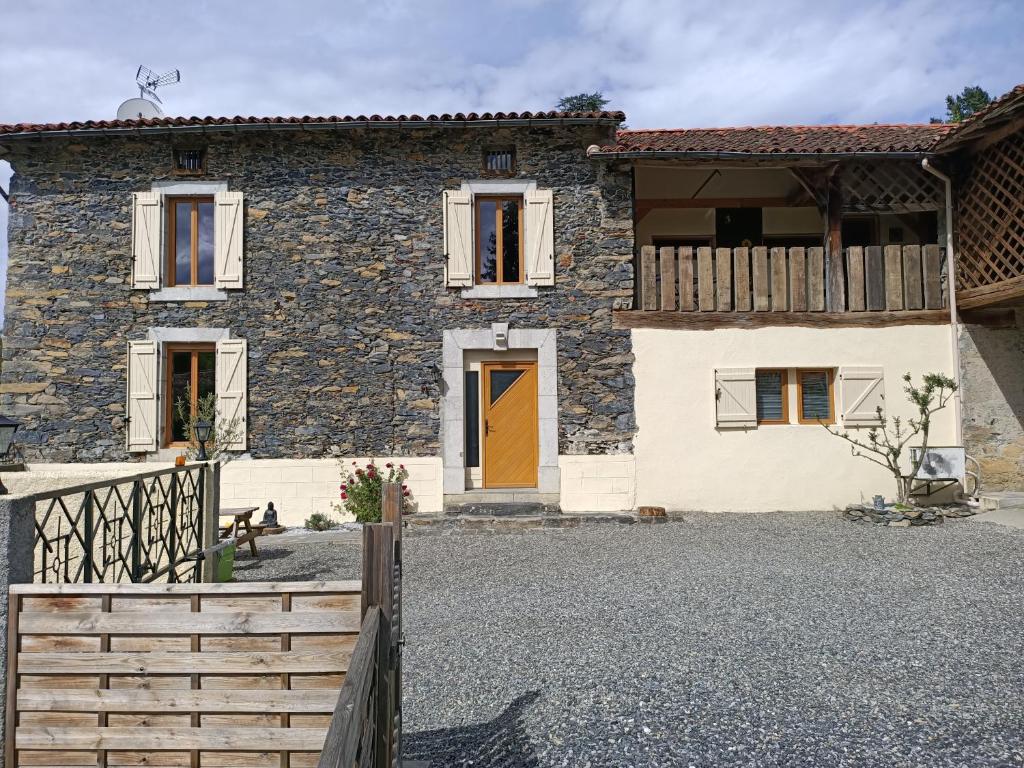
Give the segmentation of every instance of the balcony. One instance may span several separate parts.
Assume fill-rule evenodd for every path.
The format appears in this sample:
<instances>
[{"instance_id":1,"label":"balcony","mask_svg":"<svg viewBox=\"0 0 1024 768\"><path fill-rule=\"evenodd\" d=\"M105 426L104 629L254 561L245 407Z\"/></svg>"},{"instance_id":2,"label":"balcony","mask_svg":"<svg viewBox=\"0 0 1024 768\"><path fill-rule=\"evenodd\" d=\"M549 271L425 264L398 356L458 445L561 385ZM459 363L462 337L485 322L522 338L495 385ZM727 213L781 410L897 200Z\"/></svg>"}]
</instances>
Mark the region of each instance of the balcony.
<instances>
[{"instance_id":1,"label":"balcony","mask_svg":"<svg viewBox=\"0 0 1024 768\"><path fill-rule=\"evenodd\" d=\"M824 247L746 247L724 248L680 246L641 246L637 262L637 286L634 310L616 312L615 325L625 328L662 327L698 328L782 326L843 327L906 324L936 324L948 322L944 249L935 244L916 245L852 246L843 249L841 264L829 265Z\"/></svg>"}]
</instances>

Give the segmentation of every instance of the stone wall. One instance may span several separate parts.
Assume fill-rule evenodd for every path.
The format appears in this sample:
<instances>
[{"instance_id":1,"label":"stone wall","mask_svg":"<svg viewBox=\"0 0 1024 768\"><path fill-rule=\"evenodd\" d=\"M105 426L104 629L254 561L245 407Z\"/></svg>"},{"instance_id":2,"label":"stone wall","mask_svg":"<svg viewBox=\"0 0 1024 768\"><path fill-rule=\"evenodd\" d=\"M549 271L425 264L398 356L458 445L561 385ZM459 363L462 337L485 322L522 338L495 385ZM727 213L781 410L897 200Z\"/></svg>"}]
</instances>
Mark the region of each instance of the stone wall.
<instances>
[{"instance_id":1,"label":"stone wall","mask_svg":"<svg viewBox=\"0 0 1024 768\"><path fill-rule=\"evenodd\" d=\"M960 335L960 346L963 392L963 435L968 454L981 462L983 491L1020 490L1024 487L1024 371L1024 311L1016 310L1014 323L1009 327L992 327L970 324L963 324Z\"/></svg>"},{"instance_id":2,"label":"stone wall","mask_svg":"<svg viewBox=\"0 0 1024 768\"><path fill-rule=\"evenodd\" d=\"M220 302L150 303L148 292L130 289L131 192L149 190L153 181L168 179L172 144L169 137L58 139L11 144L12 180L9 269L0 411L22 421L19 443L27 459L47 461L117 461L129 458L124 449L125 351L128 338L144 338L150 327L226 327L249 342L248 434L251 453L258 458L346 455L438 455L441 330L489 326L493 322L558 329L560 454L611 454L631 451L634 429L630 332L611 329L611 309L630 306L633 288L630 170L586 160L585 147L608 137L607 127L538 128L364 129L323 133L208 134L208 181L223 181L245 194L245 289ZM479 177L483 148L515 144L519 176L554 190L556 285L532 299L468 300L443 285L442 191Z\"/></svg>"}]
</instances>

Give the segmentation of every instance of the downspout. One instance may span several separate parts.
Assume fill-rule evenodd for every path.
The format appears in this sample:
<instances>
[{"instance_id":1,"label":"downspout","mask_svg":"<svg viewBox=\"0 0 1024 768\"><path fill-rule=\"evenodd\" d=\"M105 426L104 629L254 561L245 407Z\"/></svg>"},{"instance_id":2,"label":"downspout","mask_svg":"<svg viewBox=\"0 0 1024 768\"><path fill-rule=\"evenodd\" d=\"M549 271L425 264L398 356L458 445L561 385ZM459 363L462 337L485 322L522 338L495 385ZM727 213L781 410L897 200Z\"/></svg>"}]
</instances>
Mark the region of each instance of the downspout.
<instances>
[{"instance_id":1,"label":"downspout","mask_svg":"<svg viewBox=\"0 0 1024 768\"><path fill-rule=\"evenodd\" d=\"M962 382L960 362L958 323L955 290L956 273L953 246L953 219L951 181L950 177L937 169L929 162L928 157L921 160L923 169L943 182L945 190L945 224L947 271L947 284L950 313L950 331L952 358L954 370L954 379L958 387L953 397L956 445L963 446L962 409Z\"/></svg>"}]
</instances>

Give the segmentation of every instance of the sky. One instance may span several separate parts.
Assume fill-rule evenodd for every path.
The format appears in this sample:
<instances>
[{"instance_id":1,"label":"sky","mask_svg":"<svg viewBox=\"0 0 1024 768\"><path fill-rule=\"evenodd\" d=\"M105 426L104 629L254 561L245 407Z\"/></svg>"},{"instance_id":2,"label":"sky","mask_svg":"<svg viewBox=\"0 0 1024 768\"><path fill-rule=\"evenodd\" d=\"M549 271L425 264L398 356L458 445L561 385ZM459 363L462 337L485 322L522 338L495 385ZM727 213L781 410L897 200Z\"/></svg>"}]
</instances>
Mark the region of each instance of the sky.
<instances>
[{"instance_id":1,"label":"sky","mask_svg":"<svg viewBox=\"0 0 1024 768\"><path fill-rule=\"evenodd\" d=\"M0 123L111 119L122 100L139 95L133 79L140 63L158 72L179 68L182 83L159 90L166 115L292 115L395 114L549 109L565 94L602 91L611 107L626 111L630 128L820 123L921 122L944 114L944 96L976 83L995 96L1024 81L1024 0L693 0L311 0L226 2L182 0L172 4L150 0L0 0ZM0 284L6 272L6 209L0 197ZM8 188L10 171L0 161L0 187Z\"/></svg>"}]
</instances>

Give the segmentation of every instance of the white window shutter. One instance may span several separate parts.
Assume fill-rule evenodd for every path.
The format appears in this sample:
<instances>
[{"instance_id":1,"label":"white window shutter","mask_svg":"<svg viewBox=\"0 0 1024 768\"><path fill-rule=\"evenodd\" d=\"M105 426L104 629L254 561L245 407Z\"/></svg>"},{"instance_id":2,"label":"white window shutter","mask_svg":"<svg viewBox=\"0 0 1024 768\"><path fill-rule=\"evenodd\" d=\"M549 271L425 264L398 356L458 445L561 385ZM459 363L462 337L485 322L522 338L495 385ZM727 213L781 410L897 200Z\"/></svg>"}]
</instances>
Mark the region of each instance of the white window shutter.
<instances>
[{"instance_id":1,"label":"white window shutter","mask_svg":"<svg viewBox=\"0 0 1024 768\"><path fill-rule=\"evenodd\" d=\"M755 368L727 368L715 370L716 427L757 427L756 392Z\"/></svg>"},{"instance_id":2,"label":"white window shutter","mask_svg":"<svg viewBox=\"0 0 1024 768\"><path fill-rule=\"evenodd\" d=\"M239 289L243 287L243 196L242 192L225 191L215 194L214 232L214 243L215 287L222 289Z\"/></svg>"},{"instance_id":3,"label":"white window shutter","mask_svg":"<svg viewBox=\"0 0 1024 768\"><path fill-rule=\"evenodd\" d=\"M446 190L443 194L443 214L445 269L445 282L448 287L472 287L474 270L472 196L469 192Z\"/></svg>"},{"instance_id":4,"label":"white window shutter","mask_svg":"<svg viewBox=\"0 0 1024 768\"><path fill-rule=\"evenodd\" d=\"M132 288L154 290L160 288L161 280L163 217L162 197L159 193L147 192L133 193L132 216Z\"/></svg>"},{"instance_id":5,"label":"white window shutter","mask_svg":"<svg viewBox=\"0 0 1024 768\"><path fill-rule=\"evenodd\" d=\"M524 225L524 248L526 268L526 282L530 285L554 285L554 240L553 217L553 194L551 190L535 190L524 194L525 221Z\"/></svg>"},{"instance_id":6,"label":"white window shutter","mask_svg":"<svg viewBox=\"0 0 1024 768\"><path fill-rule=\"evenodd\" d=\"M158 422L158 402L157 398L159 361L159 347L156 341L129 341L127 360L127 399L126 450L130 452L147 452L157 450Z\"/></svg>"},{"instance_id":7,"label":"white window shutter","mask_svg":"<svg viewBox=\"0 0 1024 768\"><path fill-rule=\"evenodd\" d=\"M237 429L236 440L218 446L225 450L245 451L247 443L247 347L245 339L223 339L217 342L216 351L216 382L217 419L223 424L237 418Z\"/></svg>"},{"instance_id":8,"label":"white window shutter","mask_svg":"<svg viewBox=\"0 0 1024 768\"><path fill-rule=\"evenodd\" d=\"M847 426L878 426L882 423L877 409L884 408L884 373L881 367L845 367L840 369L839 373L843 423Z\"/></svg>"}]
</instances>

